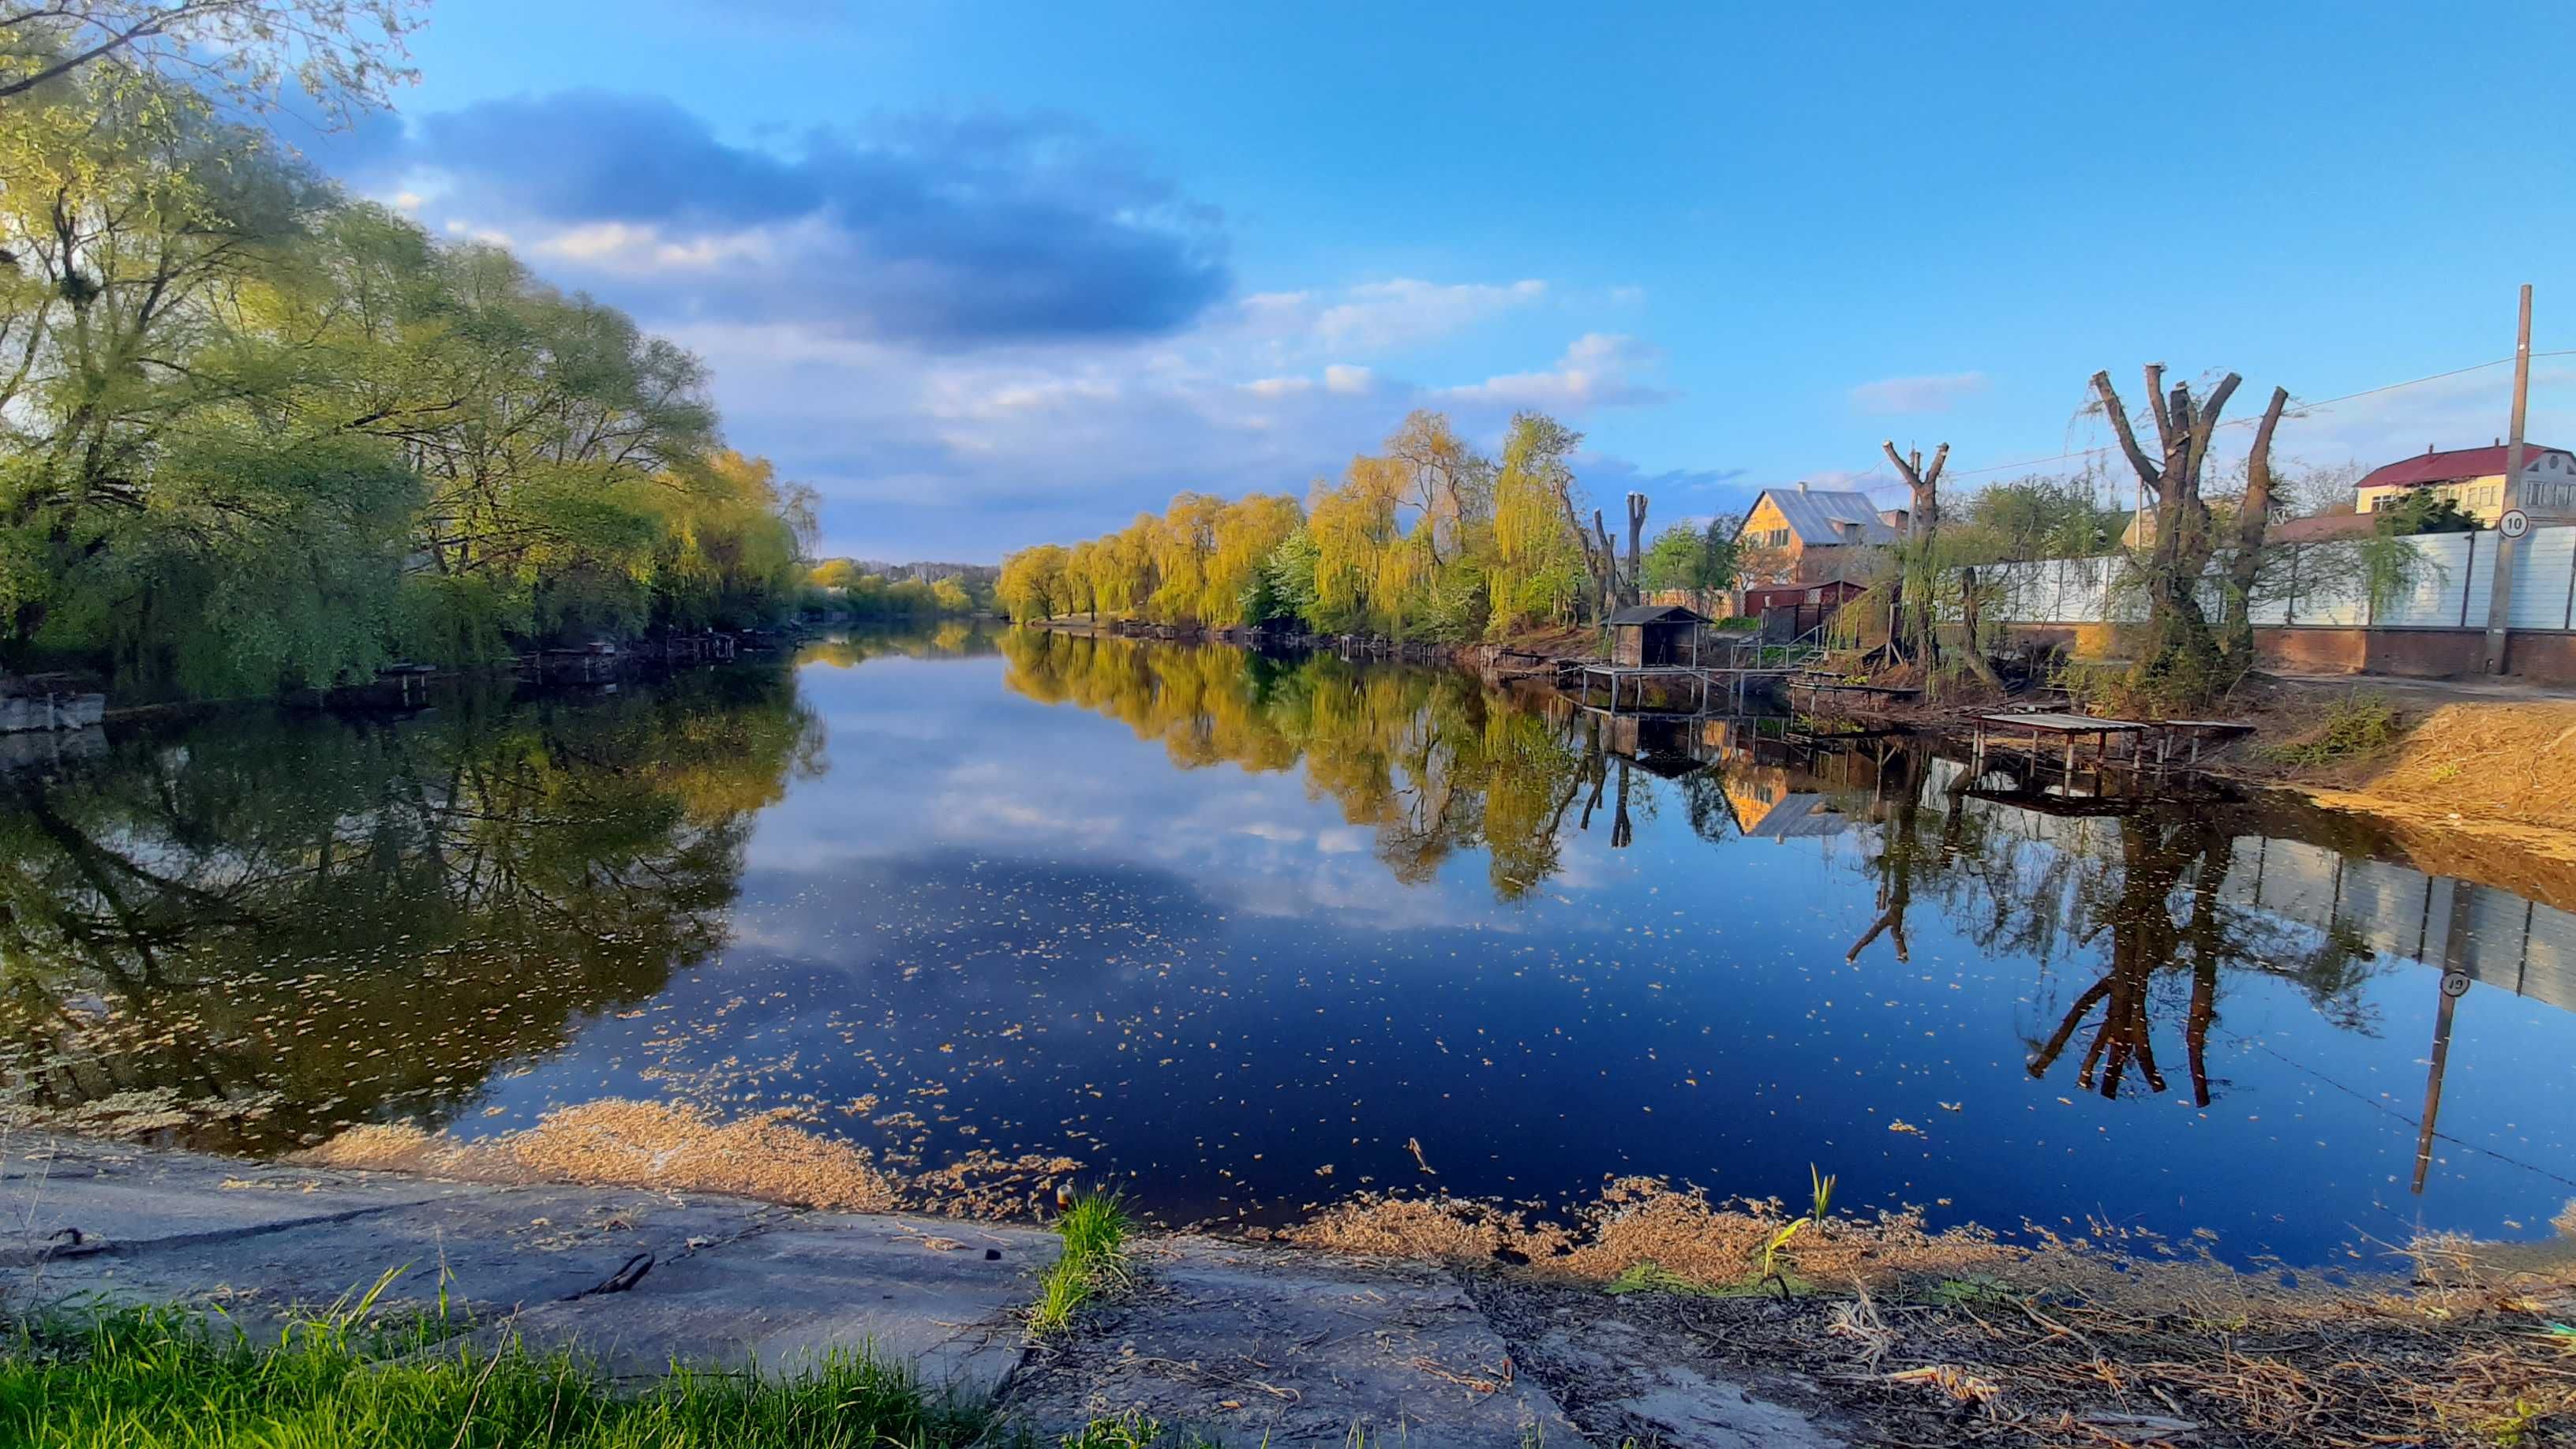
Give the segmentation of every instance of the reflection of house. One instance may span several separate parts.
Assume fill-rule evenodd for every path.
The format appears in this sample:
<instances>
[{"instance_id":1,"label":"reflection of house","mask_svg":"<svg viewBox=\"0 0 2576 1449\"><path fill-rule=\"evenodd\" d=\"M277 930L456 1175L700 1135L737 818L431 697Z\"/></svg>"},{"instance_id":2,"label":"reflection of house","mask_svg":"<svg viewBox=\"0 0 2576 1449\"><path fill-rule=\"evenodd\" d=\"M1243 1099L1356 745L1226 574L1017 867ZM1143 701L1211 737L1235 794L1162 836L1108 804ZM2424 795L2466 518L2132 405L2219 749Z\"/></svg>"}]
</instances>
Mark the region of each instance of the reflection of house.
<instances>
[{"instance_id":1,"label":"reflection of house","mask_svg":"<svg viewBox=\"0 0 2576 1449\"><path fill-rule=\"evenodd\" d=\"M1785 768L1730 761L1724 773L1722 789L1741 837L1781 840L1830 836L1842 833L1851 823L1850 817L1832 806L1824 793L1793 789L1791 772Z\"/></svg>"},{"instance_id":2,"label":"reflection of house","mask_svg":"<svg viewBox=\"0 0 2576 1449\"><path fill-rule=\"evenodd\" d=\"M1707 761L1700 756L1694 723L1686 718L1621 714L1608 716L1608 752L1663 778L1678 778L1704 767Z\"/></svg>"},{"instance_id":3,"label":"reflection of house","mask_svg":"<svg viewBox=\"0 0 2576 1449\"><path fill-rule=\"evenodd\" d=\"M2462 511L2493 524L2504 510L2503 487L2508 447L2497 445L2426 453L2383 466L2364 476L2356 485L2356 509L2368 514L2421 490L2454 500ZM2576 517L2576 456L2562 449L2526 445L2519 504L2526 513L2546 517Z\"/></svg>"},{"instance_id":4,"label":"reflection of house","mask_svg":"<svg viewBox=\"0 0 2576 1449\"><path fill-rule=\"evenodd\" d=\"M1859 491L1814 489L1802 482L1793 489L1765 489L1734 535L1749 580L1804 582L1867 577L1880 550L1899 542L1898 524L1905 516L1901 511L1881 512Z\"/></svg>"}]
</instances>

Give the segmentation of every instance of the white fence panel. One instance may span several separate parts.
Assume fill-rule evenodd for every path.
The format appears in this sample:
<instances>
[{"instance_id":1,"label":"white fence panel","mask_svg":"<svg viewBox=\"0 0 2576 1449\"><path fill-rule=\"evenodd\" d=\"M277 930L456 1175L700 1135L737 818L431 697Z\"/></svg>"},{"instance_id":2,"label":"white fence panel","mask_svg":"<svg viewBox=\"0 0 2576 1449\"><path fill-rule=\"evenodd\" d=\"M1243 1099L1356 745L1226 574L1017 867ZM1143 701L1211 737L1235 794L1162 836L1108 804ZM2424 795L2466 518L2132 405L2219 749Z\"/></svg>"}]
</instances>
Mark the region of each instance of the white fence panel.
<instances>
[{"instance_id":1,"label":"white fence panel","mask_svg":"<svg viewBox=\"0 0 2576 1449\"><path fill-rule=\"evenodd\" d=\"M2423 560L2400 595L2373 608L2350 542L2305 545L2288 567L2266 564L2267 588L2279 593L2252 606L2253 623L2262 626L2481 628L2500 542L2492 531L2417 536L2406 541ZM2123 555L1997 564L1980 570L1980 579L1996 592L1986 616L1998 622L2059 625L2144 622L2148 607ZM2511 626L2519 630L2576 630L2576 525L2532 529L2517 552ZM2224 592L2217 578L2223 559L2198 589L2204 609L2217 618Z\"/></svg>"},{"instance_id":2,"label":"white fence panel","mask_svg":"<svg viewBox=\"0 0 2576 1449\"><path fill-rule=\"evenodd\" d=\"M2576 586L2576 527L2536 527L2523 539L2517 552L2509 622L2516 629L2563 629L2569 627L2571 586ZM2484 624L2482 614L2471 622Z\"/></svg>"},{"instance_id":3,"label":"white fence panel","mask_svg":"<svg viewBox=\"0 0 2576 1449\"><path fill-rule=\"evenodd\" d=\"M2410 540L2421 560L2409 588L2378 610L2372 622L2386 627L2458 627L2472 568L2471 554L2477 534L2443 534L2419 536ZM2299 623L2330 623L2324 617L2310 618L2302 607Z\"/></svg>"}]
</instances>

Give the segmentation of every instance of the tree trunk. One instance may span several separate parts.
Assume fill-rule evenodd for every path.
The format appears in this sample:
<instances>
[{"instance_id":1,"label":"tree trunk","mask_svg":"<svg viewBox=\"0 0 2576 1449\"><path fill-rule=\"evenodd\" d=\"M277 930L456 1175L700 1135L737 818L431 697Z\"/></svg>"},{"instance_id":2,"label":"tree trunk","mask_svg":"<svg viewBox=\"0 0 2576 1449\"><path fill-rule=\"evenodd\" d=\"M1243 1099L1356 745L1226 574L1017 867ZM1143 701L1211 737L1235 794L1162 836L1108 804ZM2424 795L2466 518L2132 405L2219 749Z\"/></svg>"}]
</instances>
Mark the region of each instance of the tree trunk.
<instances>
[{"instance_id":1,"label":"tree trunk","mask_svg":"<svg viewBox=\"0 0 2576 1449\"><path fill-rule=\"evenodd\" d=\"M2201 400L2194 399L2186 383L2164 390L2162 364L2150 364L2143 370L2162 455L2160 460L2149 459L2106 372L2097 372L2090 382L2143 489L2156 500L2156 534L2144 571L2150 618L2130 681L2131 692L2156 707L2185 712L2205 706L2227 683L2218 642L2195 591L2214 553L2208 510L2200 494L2210 436L2227 401L2242 379L2230 372Z\"/></svg>"},{"instance_id":2,"label":"tree trunk","mask_svg":"<svg viewBox=\"0 0 2576 1449\"><path fill-rule=\"evenodd\" d=\"M1647 496L1640 493L1629 493L1626 498L1628 527L1627 575L1623 592L1624 601L1630 605L1642 604L1642 574L1641 537L1647 514Z\"/></svg>"},{"instance_id":3,"label":"tree trunk","mask_svg":"<svg viewBox=\"0 0 2576 1449\"><path fill-rule=\"evenodd\" d=\"M1593 519L1594 535L1593 547L1598 561L1600 604L1600 617L1605 621L1616 610L1620 587L1617 556L1607 531L1602 511L1596 508Z\"/></svg>"},{"instance_id":4,"label":"tree trunk","mask_svg":"<svg viewBox=\"0 0 2576 1449\"><path fill-rule=\"evenodd\" d=\"M1883 452L1910 488L1907 540L1899 555L1910 560L1910 567L1899 571L1898 627L1891 635L1891 645L1900 656L1918 652L1928 674L1939 666L1941 652L1935 603L1937 561L1934 546L1939 527L1938 481L1945 465L1949 444L1941 443L1927 469L1918 449L1900 457L1891 439L1882 441ZM1992 667L1977 653L1973 623L1967 639L1973 669L1984 681L1996 682ZM1907 588L1907 573L1913 574L1915 587Z\"/></svg>"},{"instance_id":5,"label":"tree trunk","mask_svg":"<svg viewBox=\"0 0 2576 1449\"><path fill-rule=\"evenodd\" d=\"M2289 397L2285 390L2277 386L2259 423L2248 460L2246 489L2237 523L2234 551L2228 566L2228 588L2223 617L2223 656L2233 678L2240 679L2254 664L2254 637L2250 614L2251 594L2258 580L2271 503L2273 482L2269 456L2274 433Z\"/></svg>"}]
</instances>

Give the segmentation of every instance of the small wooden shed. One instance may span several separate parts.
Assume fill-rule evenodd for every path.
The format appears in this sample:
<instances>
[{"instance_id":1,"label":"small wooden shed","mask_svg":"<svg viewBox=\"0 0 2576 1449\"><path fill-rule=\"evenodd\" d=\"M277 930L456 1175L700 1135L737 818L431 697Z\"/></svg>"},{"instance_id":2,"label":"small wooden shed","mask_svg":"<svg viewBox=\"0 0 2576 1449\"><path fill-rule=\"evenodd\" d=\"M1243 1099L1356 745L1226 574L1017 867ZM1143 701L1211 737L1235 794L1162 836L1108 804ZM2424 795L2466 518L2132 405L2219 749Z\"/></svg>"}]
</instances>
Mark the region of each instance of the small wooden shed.
<instances>
[{"instance_id":1,"label":"small wooden shed","mask_svg":"<svg viewBox=\"0 0 2576 1449\"><path fill-rule=\"evenodd\" d=\"M1697 665L1698 630L1709 621L1701 614L1679 605L1637 605L1614 612L1608 621L1612 636L1612 664L1627 668L1688 667Z\"/></svg>"}]
</instances>

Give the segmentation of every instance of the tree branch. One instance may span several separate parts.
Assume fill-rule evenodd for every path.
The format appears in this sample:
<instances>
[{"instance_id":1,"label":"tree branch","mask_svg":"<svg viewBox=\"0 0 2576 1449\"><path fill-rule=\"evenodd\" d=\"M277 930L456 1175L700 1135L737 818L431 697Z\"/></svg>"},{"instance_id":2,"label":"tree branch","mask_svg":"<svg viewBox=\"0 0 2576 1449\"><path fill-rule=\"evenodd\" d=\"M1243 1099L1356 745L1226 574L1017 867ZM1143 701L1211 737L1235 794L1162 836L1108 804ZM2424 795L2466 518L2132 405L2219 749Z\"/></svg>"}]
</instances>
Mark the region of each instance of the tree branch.
<instances>
[{"instance_id":1,"label":"tree branch","mask_svg":"<svg viewBox=\"0 0 2576 1449\"><path fill-rule=\"evenodd\" d=\"M2125 408L2105 371L2096 371L2091 380L2091 385L2102 403L2124 453L2141 481L2149 492L2161 495L2162 474L2142 450L2134 434ZM2162 409L2159 403L2158 411L2161 418ZM2151 374L2159 370L2151 368Z\"/></svg>"}]
</instances>

